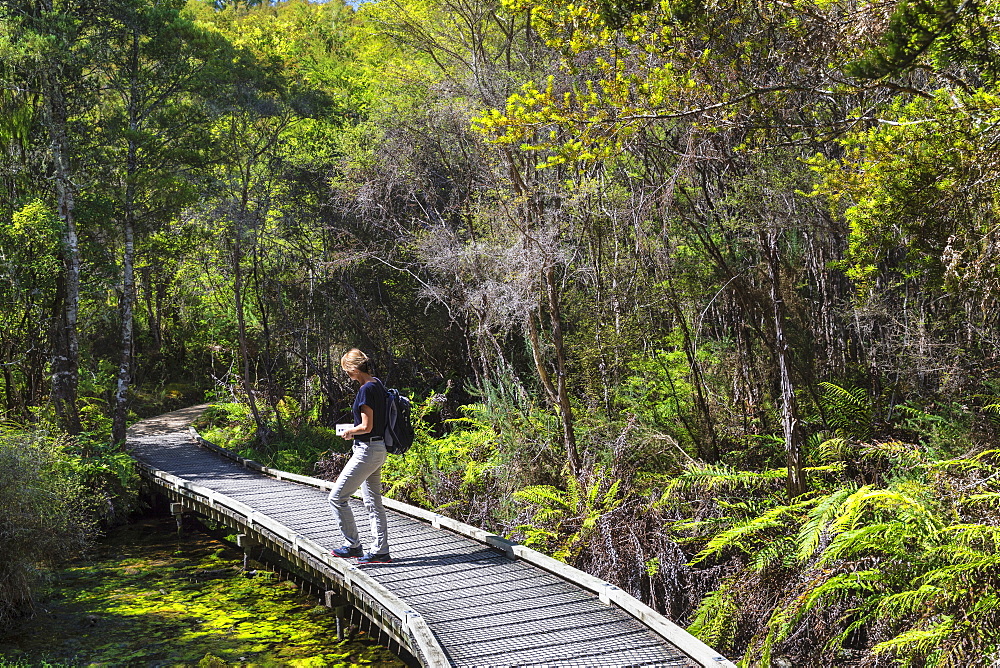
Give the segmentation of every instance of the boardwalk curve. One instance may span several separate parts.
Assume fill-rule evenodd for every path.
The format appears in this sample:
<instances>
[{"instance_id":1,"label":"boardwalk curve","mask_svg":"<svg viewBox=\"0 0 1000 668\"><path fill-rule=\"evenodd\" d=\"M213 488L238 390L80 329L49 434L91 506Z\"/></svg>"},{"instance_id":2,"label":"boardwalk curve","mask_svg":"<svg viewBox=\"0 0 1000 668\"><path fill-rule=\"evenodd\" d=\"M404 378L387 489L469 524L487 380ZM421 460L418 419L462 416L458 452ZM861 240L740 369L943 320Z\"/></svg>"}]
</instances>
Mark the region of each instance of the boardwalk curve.
<instances>
[{"instance_id":1,"label":"boardwalk curve","mask_svg":"<svg viewBox=\"0 0 1000 668\"><path fill-rule=\"evenodd\" d=\"M394 563L357 567L350 561L331 557L327 551L339 543L326 497L332 483L263 467L202 440L189 425L208 406L197 406L142 421L129 429L128 444L145 481L181 508L207 516L240 532L244 544L264 546L325 592L326 605L350 604L359 610L423 666L438 668L513 667L735 667L731 662L619 588L509 540L443 516L386 498ZM364 514L359 500L351 499L360 518Z\"/></svg>"}]
</instances>

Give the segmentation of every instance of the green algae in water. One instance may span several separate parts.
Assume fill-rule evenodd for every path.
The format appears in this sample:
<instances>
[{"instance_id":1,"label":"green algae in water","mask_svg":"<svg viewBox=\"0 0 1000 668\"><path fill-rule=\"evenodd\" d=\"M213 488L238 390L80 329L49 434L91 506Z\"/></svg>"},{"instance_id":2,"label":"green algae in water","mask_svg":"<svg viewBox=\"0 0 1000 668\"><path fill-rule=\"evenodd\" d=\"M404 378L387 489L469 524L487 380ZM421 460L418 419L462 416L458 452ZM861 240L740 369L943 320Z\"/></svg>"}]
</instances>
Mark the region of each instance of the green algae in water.
<instances>
[{"instance_id":1,"label":"green algae in water","mask_svg":"<svg viewBox=\"0 0 1000 668\"><path fill-rule=\"evenodd\" d=\"M206 536L190 531L178 538L172 518L146 520L117 531L99 545L93 557L78 559L54 574L53 580L41 595L36 616L22 621L0 638L0 668L107 666L193 667L208 668L236 666L353 667L401 668L404 664L385 648L360 635L338 642L335 617L332 612L299 593L296 585L259 570L253 578L242 572L242 554Z\"/></svg>"}]
</instances>

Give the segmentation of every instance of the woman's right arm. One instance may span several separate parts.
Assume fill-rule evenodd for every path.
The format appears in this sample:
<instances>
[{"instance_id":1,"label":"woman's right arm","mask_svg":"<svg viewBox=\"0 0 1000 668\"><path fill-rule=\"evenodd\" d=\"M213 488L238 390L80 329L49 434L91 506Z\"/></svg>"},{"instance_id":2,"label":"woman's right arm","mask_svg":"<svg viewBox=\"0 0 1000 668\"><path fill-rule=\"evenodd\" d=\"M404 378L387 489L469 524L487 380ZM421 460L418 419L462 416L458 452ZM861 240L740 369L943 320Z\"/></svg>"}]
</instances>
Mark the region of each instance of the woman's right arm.
<instances>
[{"instance_id":1,"label":"woman's right arm","mask_svg":"<svg viewBox=\"0 0 1000 668\"><path fill-rule=\"evenodd\" d=\"M361 405L361 424L345 431L342 435L345 440L351 440L356 436L362 434L366 434L370 432L374 423L373 416L373 409L367 405Z\"/></svg>"}]
</instances>

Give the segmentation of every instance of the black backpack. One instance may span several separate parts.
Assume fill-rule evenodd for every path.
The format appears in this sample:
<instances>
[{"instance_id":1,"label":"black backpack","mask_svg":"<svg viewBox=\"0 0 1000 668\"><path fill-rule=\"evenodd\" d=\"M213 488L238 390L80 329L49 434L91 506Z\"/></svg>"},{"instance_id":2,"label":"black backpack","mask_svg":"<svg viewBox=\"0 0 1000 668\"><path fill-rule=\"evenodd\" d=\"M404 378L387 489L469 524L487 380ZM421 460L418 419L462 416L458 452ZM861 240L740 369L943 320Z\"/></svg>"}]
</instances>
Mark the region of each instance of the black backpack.
<instances>
[{"instance_id":1,"label":"black backpack","mask_svg":"<svg viewBox=\"0 0 1000 668\"><path fill-rule=\"evenodd\" d=\"M386 410L386 427L384 435L386 450L392 454L402 455L409 449L414 440L414 431L411 419L411 400L396 389L387 388L383 385L387 395Z\"/></svg>"}]
</instances>

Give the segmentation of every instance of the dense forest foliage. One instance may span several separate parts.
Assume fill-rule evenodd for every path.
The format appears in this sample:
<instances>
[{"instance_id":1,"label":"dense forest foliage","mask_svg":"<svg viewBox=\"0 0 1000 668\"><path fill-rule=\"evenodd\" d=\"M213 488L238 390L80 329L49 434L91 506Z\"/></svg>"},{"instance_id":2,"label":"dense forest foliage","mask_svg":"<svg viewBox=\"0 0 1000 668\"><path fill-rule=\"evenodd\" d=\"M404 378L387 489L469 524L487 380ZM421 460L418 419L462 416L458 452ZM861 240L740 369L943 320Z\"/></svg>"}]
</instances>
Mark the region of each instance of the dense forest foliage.
<instances>
[{"instance_id":1,"label":"dense forest foliage","mask_svg":"<svg viewBox=\"0 0 1000 668\"><path fill-rule=\"evenodd\" d=\"M279 467L331 474L343 449L327 429L346 414L352 390L337 361L354 345L373 355L382 379L413 393L421 418L416 448L385 467L392 494L515 537L624 587L746 666L987 666L1000 649L1000 451L992 446L1000 430L1000 263L1000 105L997 7L945 0L718 0L380 0L353 8L342 3L145 0L0 0L0 404L8 427L0 453L22 477L72 470L87 522L106 521L131 483L117 450L130 420L207 398L219 402L202 429ZM2 508L34 503L12 494L7 474L0 482ZM2 536L25 531L3 512Z\"/></svg>"}]
</instances>

